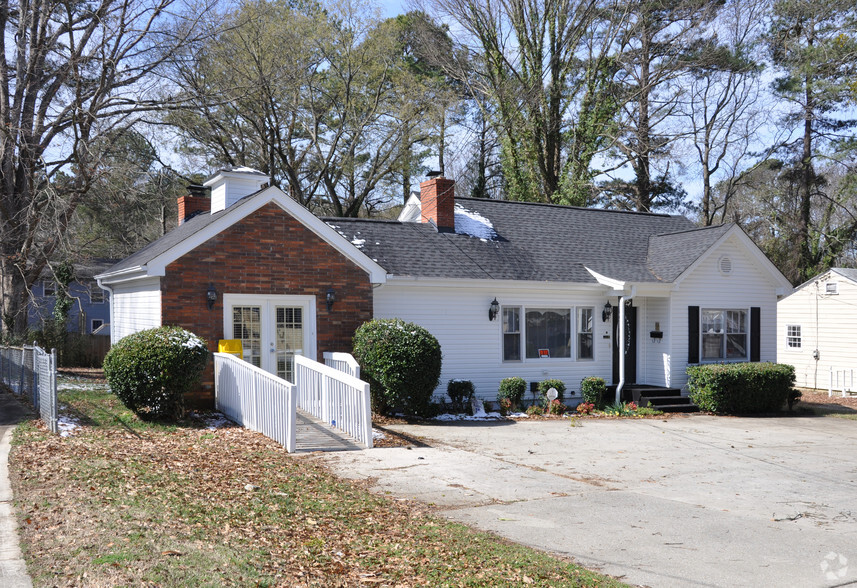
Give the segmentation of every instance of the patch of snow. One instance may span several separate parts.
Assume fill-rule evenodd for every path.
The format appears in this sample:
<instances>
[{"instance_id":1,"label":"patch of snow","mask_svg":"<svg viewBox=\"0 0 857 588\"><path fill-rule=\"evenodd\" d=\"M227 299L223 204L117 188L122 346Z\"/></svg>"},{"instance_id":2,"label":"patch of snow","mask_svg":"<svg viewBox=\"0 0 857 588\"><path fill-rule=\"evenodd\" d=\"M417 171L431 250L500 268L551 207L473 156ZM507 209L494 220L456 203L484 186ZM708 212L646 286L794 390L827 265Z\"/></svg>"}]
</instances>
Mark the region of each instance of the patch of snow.
<instances>
[{"instance_id":1,"label":"patch of snow","mask_svg":"<svg viewBox=\"0 0 857 588\"><path fill-rule=\"evenodd\" d=\"M357 247L358 249L362 248L366 241L365 239L356 238L356 237L350 241L352 242L351 243Z\"/></svg>"},{"instance_id":2,"label":"patch of snow","mask_svg":"<svg viewBox=\"0 0 857 588\"><path fill-rule=\"evenodd\" d=\"M101 389L105 387L105 384L88 382L87 383L79 382L62 381L61 379L58 379L57 386L57 391L84 390L90 390Z\"/></svg>"},{"instance_id":3,"label":"patch of snow","mask_svg":"<svg viewBox=\"0 0 857 588\"><path fill-rule=\"evenodd\" d=\"M382 431L373 428L372 432L373 440L387 439L386 438L386 434Z\"/></svg>"},{"instance_id":4,"label":"patch of snow","mask_svg":"<svg viewBox=\"0 0 857 588\"><path fill-rule=\"evenodd\" d=\"M58 417L57 423L60 437L67 437L74 434L77 429L80 428L79 419L64 415Z\"/></svg>"},{"instance_id":5,"label":"patch of snow","mask_svg":"<svg viewBox=\"0 0 857 588\"><path fill-rule=\"evenodd\" d=\"M453 414L447 413L436 416L433 420L442 421L481 421L504 420L504 417L498 412L493 412L485 413L484 410L481 416L473 416L465 414ZM518 415L509 415L513 417Z\"/></svg>"},{"instance_id":6,"label":"patch of snow","mask_svg":"<svg viewBox=\"0 0 857 588\"><path fill-rule=\"evenodd\" d=\"M459 234L465 234L487 242L489 240L496 240L497 234L490 220L480 214L466 209L461 204L456 204L454 211L455 231Z\"/></svg>"}]
</instances>

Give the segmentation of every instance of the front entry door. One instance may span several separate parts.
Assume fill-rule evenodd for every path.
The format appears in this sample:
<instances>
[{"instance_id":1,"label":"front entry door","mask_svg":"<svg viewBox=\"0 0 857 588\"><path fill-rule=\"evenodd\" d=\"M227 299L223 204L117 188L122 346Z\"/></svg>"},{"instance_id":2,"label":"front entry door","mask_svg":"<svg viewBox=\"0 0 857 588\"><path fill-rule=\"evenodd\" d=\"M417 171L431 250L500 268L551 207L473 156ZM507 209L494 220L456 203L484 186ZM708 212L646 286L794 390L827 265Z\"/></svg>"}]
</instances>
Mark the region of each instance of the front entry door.
<instances>
[{"instance_id":1,"label":"front entry door","mask_svg":"<svg viewBox=\"0 0 857 588\"><path fill-rule=\"evenodd\" d=\"M315 360L315 312L314 297L294 296L284 296L268 297L252 295L236 295L224 294L224 338L242 340L243 360L291 382L294 382L294 355L302 355Z\"/></svg>"},{"instance_id":2,"label":"front entry door","mask_svg":"<svg viewBox=\"0 0 857 588\"><path fill-rule=\"evenodd\" d=\"M629 384L636 383L636 374L637 352L636 348L637 336L637 308L626 304L625 309L625 323L624 327L625 331L624 351L625 357L625 384ZM617 385L619 381L619 307L613 307L612 315L613 317L613 384Z\"/></svg>"}]
</instances>

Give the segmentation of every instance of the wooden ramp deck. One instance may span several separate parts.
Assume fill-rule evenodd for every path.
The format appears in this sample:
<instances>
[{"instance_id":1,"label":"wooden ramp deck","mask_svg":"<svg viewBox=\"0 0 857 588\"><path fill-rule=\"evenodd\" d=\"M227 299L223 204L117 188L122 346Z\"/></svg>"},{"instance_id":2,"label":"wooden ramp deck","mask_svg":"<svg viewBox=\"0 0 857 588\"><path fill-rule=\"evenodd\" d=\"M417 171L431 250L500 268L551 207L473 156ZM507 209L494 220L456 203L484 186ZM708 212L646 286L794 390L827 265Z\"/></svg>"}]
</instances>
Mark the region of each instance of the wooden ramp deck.
<instances>
[{"instance_id":1,"label":"wooden ramp deck","mask_svg":"<svg viewBox=\"0 0 857 588\"><path fill-rule=\"evenodd\" d=\"M364 448L344 433L337 429L317 419L310 414L298 409L296 416L296 452L333 451L360 450Z\"/></svg>"}]
</instances>

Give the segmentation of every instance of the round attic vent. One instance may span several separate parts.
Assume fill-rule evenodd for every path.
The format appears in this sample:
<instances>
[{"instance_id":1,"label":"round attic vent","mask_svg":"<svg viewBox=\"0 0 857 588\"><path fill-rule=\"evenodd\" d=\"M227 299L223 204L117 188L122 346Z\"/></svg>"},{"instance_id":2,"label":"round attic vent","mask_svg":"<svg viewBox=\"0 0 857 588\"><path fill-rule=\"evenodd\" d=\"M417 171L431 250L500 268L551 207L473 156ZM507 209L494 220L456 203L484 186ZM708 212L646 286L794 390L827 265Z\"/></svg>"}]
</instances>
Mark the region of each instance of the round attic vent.
<instances>
[{"instance_id":1,"label":"round attic vent","mask_svg":"<svg viewBox=\"0 0 857 588\"><path fill-rule=\"evenodd\" d=\"M732 262L731 258L725 256L720 258L718 264L719 270L723 275L727 275L731 274L733 269Z\"/></svg>"}]
</instances>

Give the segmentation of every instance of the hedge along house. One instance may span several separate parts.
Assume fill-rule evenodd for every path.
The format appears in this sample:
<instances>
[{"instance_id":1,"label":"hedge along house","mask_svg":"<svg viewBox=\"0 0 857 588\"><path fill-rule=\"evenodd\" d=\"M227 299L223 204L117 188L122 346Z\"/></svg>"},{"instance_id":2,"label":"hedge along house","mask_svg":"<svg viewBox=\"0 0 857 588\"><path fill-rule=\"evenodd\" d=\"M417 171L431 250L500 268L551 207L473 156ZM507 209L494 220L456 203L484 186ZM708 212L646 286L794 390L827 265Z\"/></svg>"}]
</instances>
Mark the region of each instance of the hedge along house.
<instances>
[{"instance_id":1,"label":"hedge along house","mask_svg":"<svg viewBox=\"0 0 857 588\"><path fill-rule=\"evenodd\" d=\"M439 176L422 183L420 197L412 197L397 220L316 218L275 187L264 188L265 176L243 168L219 172L205 183L211 188L211 207L197 196L187 197L179 209L202 210L169 234L99 276L99 284L112 291L113 341L138 329L177 323L215 342L221 338L243 338L246 358L270 371L287 376L290 353L319 357L320 352L349 350L352 331L368 318L400 318L423 325L439 339L444 355L439 397L449 378L471 379L480 398L494 399L500 379L516 375L534 383L546 378L561 378L573 392L585 376L600 376L620 388L635 384L680 388L684 385L686 365L699 362L776 360L776 298L791 290L790 284L735 224L698 229L685 217L454 197L454 181ZM207 309L206 294L215 291L213 307ZM211 399L211 376L202 394ZM328 291L335 300L327 307Z\"/></svg>"},{"instance_id":2,"label":"hedge along house","mask_svg":"<svg viewBox=\"0 0 857 588\"><path fill-rule=\"evenodd\" d=\"M778 362L795 365L796 385L801 387L827 389L831 382L831 369L840 374L834 374L833 387L840 390L845 386L857 391L857 383L852 378L857 369L857 279L857 269L833 268L796 287L794 292L778 302ZM842 378L842 370L846 371L846 377Z\"/></svg>"}]
</instances>

